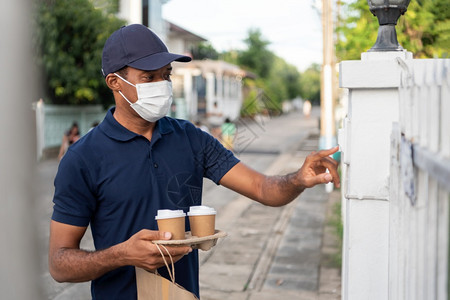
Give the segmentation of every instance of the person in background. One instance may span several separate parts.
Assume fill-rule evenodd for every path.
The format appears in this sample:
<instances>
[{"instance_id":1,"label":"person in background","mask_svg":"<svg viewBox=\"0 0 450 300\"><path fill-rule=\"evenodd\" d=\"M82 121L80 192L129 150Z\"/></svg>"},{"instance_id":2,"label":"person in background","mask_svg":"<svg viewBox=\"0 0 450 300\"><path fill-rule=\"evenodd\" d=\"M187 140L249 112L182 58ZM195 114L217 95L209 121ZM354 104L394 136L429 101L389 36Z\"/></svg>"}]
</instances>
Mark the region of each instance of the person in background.
<instances>
[{"instance_id":1,"label":"person in background","mask_svg":"<svg viewBox=\"0 0 450 300\"><path fill-rule=\"evenodd\" d=\"M305 100L307 101L304 101L303 106L303 112L305 117L308 118L309 118L311 113L312 107L311 102L309 100Z\"/></svg>"},{"instance_id":2,"label":"person in background","mask_svg":"<svg viewBox=\"0 0 450 300\"><path fill-rule=\"evenodd\" d=\"M199 128L205 132L210 133L209 128L199 120L198 119L195 123L195 125L198 129Z\"/></svg>"},{"instance_id":3,"label":"person in background","mask_svg":"<svg viewBox=\"0 0 450 300\"><path fill-rule=\"evenodd\" d=\"M91 127L88 131L88 132L95 128L97 125L98 127L99 122L98 121L94 121L91 126Z\"/></svg>"},{"instance_id":4,"label":"person in background","mask_svg":"<svg viewBox=\"0 0 450 300\"><path fill-rule=\"evenodd\" d=\"M60 161L67 151L69 147L80 139L80 135L79 128L77 122L74 122L68 131L65 132L63 136L58 156L58 158Z\"/></svg>"},{"instance_id":5,"label":"person in background","mask_svg":"<svg viewBox=\"0 0 450 300\"><path fill-rule=\"evenodd\" d=\"M221 139L222 143L226 149L233 151L234 145L234 141L236 133L236 127L234 123L228 118L226 118L224 123L222 124L221 129Z\"/></svg>"}]
</instances>

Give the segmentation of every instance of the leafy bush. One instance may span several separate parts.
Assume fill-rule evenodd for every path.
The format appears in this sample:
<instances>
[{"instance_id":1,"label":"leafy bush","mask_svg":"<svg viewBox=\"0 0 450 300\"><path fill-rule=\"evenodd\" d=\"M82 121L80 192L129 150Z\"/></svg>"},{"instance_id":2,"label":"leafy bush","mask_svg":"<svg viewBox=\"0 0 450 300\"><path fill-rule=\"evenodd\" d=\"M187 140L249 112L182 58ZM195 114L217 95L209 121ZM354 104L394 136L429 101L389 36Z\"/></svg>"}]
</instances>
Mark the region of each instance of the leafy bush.
<instances>
[{"instance_id":1,"label":"leafy bush","mask_svg":"<svg viewBox=\"0 0 450 300\"><path fill-rule=\"evenodd\" d=\"M88 0L57 0L53 1L40 1L36 11L36 29L37 61L42 73L47 102L54 104L101 104L107 106L113 103L113 98L104 81L101 71L101 56L104 43L111 33L124 25L124 21L120 20L107 10L95 8L93 3Z\"/></svg>"}]
</instances>

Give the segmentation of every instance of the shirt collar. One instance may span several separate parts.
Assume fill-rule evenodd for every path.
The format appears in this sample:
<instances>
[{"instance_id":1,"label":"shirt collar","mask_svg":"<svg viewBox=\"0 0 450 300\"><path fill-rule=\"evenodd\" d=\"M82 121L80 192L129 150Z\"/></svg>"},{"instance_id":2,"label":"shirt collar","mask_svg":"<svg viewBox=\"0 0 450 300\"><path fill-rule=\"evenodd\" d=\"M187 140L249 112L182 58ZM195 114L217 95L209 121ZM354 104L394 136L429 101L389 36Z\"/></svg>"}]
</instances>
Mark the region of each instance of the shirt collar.
<instances>
[{"instance_id":1,"label":"shirt collar","mask_svg":"<svg viewBox=\"0 0 450 300\"><path fill-rule=\"evenodd\" d=\"M115 107L112 107L107 113L105 118L103 122L99 125L101 130L108 136L113 139L120 141L127 141L141 135L139 135L129 130L123 126L114 118L113 114L115 110ZM155 130L155 133L160 133L160 135L171 133L174 129L168 117L165 117L159 120L158 119Z\"/></svg>"},{"instance_id":2,"label":"shirt collar","mask_svg":"<svg viewBox=\"0 0 450 300\"><path fill-rule=\"evenodd\" d=\"M157 128L158 128L160 133L163 134L167 134L173 132L174 128L172 122L170 122L170 118L168 117L164 117L157 121Z\"/></svg>"}]
</instances>

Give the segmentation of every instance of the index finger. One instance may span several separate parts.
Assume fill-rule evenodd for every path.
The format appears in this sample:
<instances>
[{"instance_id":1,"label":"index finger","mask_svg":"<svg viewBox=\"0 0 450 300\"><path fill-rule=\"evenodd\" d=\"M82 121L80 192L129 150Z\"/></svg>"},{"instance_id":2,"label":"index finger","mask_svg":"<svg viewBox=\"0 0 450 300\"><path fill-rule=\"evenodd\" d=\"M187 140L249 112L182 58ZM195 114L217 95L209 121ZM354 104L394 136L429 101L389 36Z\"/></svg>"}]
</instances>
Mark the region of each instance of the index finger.
<instances>
[{"instance_id":1,"label":"index finger","mask_svg":"<svg viewBox=\"0 0 450 300\"><path fill-rule=\"evenodd\" d=\"M318 160L324 157L329 156L335 153L339 150L339 146L335 146L335 147L329 149L321 150L315 153L313 156L316 159L314 160Z\"/></svg>"}]
</instances>

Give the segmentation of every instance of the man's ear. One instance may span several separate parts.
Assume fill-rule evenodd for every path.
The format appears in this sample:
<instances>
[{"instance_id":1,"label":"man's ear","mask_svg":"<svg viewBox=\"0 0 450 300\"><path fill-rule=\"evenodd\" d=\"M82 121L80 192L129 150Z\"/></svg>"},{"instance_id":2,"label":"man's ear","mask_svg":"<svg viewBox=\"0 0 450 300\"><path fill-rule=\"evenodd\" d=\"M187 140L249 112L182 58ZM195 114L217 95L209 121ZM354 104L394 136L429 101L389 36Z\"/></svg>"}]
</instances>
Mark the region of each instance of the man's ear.
<instances>
[{"instance_id":1,"label":"man's ear","mask_svg":"<svg viewBox=\"0 0 450 300\"><path fill-rule=\"evenodd\" d=\"M106 76L105 81L108 87L113 91L117 91L121 90L121 87L117 76L111 73Z\"/></svg>"}]
</instances>

